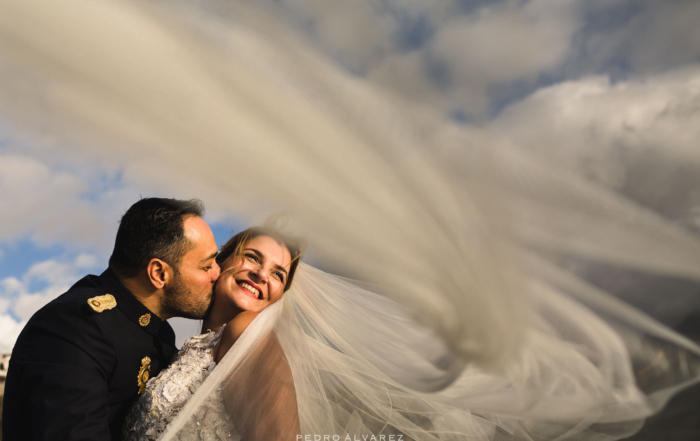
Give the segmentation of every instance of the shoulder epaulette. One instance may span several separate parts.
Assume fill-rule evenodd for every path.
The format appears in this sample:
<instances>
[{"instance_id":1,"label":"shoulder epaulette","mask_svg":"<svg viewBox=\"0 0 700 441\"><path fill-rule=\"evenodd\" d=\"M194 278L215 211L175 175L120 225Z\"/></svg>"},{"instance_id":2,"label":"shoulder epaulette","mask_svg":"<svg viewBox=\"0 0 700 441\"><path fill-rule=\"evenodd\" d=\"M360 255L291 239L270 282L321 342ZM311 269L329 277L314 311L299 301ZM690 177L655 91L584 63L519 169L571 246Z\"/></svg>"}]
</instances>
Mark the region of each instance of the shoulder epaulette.
<instances>
[{"instance_id":1,"label":"shoulder epaulette","mask_svg":"<svg viewBox=\"0 0 700 441\"><path fill-rule=\"evenodd\" d=\"M104 294L106 295L98 296L88 299L87 303L94 312L100 313L106 310L110 310L117 306L116 299L110 294Z\"/></svg>"}]
</instances>

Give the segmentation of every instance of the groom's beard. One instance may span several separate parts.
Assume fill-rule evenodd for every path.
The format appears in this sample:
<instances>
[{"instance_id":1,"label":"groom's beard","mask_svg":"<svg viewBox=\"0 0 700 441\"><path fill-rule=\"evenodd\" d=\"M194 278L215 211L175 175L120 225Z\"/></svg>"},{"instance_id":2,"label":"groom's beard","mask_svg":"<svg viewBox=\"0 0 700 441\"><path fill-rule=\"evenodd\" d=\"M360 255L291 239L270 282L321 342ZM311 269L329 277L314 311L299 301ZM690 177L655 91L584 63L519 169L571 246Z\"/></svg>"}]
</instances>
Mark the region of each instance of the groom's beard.
<instances>
[{"instance_id":1,"label":"groom's beard","mask_svg":"<svg viewBox=\"0 0 700 441\"><path fill-rule=\"evenodd\" d=\"M209 310L212 299L213 288L204 299L194 299L192 292L185 286L180 276L176 271L172 286L165 288L165 294L163 300L162 306L172 317L181 317L200 320L205 318Z\"/></svg>"}]
</instances>

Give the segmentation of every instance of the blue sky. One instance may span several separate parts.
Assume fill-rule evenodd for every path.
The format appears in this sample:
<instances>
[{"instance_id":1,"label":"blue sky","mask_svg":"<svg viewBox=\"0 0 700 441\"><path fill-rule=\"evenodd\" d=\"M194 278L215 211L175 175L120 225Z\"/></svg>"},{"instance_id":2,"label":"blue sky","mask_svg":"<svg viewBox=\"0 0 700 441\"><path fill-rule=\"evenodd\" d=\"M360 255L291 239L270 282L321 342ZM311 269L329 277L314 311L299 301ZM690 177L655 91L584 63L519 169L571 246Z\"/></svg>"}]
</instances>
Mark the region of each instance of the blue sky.
<instances>
[{"instance_id":1,"label":"blue sky","mask_svg":"<svg viewBox=\"0 0 700 441\"><path fill-rule=\"evenodd\" d=\"M493 0L362 0L339 2L316 0L269 0L269 4L300 37L309 50L350 78L412 103L417 103L469 131L490 128L509 142L546 155L566 166L584 169L589 178L617 189L627 188L633 198L692 230L700 229L700 191L691 190L700 183L700 121L700 2L689 0ZM0 121L0 324L0 351L9 351L19 330L32 313L86 273L99 273L105 268L120 215L141 196L200 197L209 208L207 217L220 244L234 231L261 218L225 204L226 195L208 193L182 175L150 172L136 154L106 142L101 152L59 143L46 148L18 136L10 116L14 110L7 100ZM669 176L639 171L661 151L677 152L671 160L685 166L683 192ZM220 15L224 24L235 24L226 7L213 3L197 13ZM0 90L6 93L14 79L7 69L0 71ZM622 170L622 163L631 159L640 166L635 170ZM634 192L647 181L651 179L654 191ZM678 200L670 207L664 195L671 191ZM564 155L560 145L570 146Z\"/></svg>"}]
</instances>

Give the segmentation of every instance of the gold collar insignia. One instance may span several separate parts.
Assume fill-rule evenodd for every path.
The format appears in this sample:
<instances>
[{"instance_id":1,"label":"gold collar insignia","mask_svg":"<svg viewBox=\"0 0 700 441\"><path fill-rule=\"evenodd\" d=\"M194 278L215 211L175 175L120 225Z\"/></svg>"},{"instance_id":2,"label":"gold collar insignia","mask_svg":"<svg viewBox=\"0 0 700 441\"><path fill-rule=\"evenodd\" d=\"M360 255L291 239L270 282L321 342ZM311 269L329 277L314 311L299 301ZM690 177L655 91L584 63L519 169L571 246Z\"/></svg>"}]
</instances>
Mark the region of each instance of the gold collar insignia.
<instances>
[{"instance_id":1,"label":"gold collar insignia","mask_svg":"<svg viewBox=\"0 0 700 441\"><path fill-rule=\"evenodd\" d=\"M139 322L140 326L144 327L149 325L151 319L151 315L152 314L148 313L143 315L139 318Z\"/></svg>"}]
</instances>

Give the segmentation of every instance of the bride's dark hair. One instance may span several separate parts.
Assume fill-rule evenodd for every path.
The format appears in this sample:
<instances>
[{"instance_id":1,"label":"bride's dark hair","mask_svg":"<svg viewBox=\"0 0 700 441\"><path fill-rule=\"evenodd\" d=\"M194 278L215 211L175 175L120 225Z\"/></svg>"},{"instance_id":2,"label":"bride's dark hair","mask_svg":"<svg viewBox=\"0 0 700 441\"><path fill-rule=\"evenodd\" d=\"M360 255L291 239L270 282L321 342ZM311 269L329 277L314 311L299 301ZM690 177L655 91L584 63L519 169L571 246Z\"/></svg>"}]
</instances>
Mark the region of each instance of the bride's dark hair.
<instances>
[{"instance_id":1,"label":"bride's dark hair","mask_svg":"<svg viewBox=\"0 0 700 441\"><path fill-rule=\"evenodd\" d=\"M243 247L249 240L259 236L268 236L287 248L291 256L291 263L284 289L285 292L291 287L294 275L300 259L306 248L306 240L301 234L293 232L290 223L294 223L292 217L287 214L276 214L267 218L262 226L255 226L242 231L236 234L224 244L216 258L217 263L222 266L224 262L232 256L243 257Z\"/></svg>"}]
</instances>

